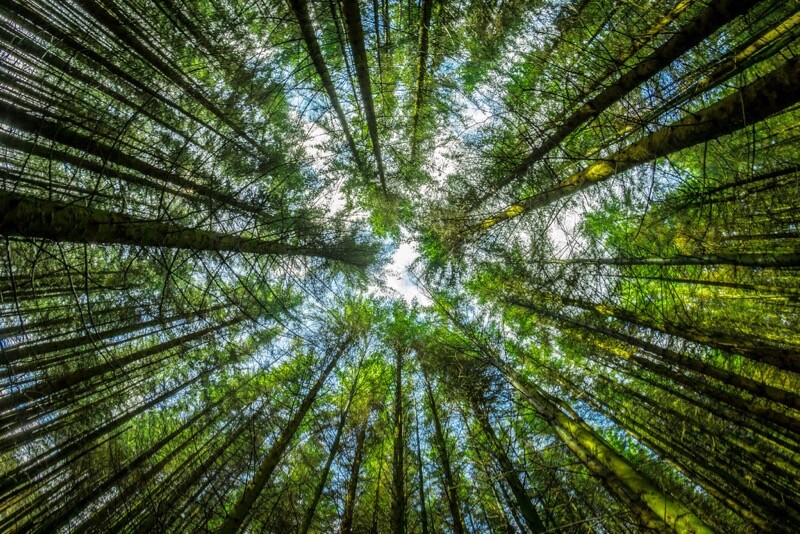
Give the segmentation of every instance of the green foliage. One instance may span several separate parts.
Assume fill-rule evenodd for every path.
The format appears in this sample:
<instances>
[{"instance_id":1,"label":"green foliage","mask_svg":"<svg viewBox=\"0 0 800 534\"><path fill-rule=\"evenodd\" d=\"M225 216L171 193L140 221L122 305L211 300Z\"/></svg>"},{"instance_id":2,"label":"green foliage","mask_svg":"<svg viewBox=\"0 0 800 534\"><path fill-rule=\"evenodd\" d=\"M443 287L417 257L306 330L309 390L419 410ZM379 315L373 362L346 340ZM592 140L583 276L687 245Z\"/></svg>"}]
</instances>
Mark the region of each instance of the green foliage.
<instances>
[{"instance_id":1,"label":"green foliage","mask_svg":"<svg viewBox=\"0 0 800 534\"><path fill-rule=\"evenodd\" d=\"M202 531L427 532L566 531L790 532L800 526L800 391L798 102L800 17L797 2L560 0L536 1L263 0L12 2L0 6L0 124L0 350L0 531ZM420 256L414 263L397 253L413 239Z\"/></svg>"}]
</instances>

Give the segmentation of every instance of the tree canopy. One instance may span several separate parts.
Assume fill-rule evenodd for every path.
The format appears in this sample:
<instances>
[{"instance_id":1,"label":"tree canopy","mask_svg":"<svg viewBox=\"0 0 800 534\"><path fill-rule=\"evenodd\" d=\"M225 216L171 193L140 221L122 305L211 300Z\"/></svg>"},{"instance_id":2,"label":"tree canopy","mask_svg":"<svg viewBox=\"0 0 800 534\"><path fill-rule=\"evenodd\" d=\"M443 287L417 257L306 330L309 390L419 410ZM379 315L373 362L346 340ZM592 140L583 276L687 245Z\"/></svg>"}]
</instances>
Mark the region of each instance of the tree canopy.
<instances>
[{"instance_id":1,"label":"tree canopy","mask_svg":"<svg viewBox=\"0 0 800 534\"><path fill-rule=\"evenodd\" d=\"M0 527L2 532L510 532L798 532L800 523L800 0L371 0L9 0L0 4Z\"/></svg>"}]
</instances>

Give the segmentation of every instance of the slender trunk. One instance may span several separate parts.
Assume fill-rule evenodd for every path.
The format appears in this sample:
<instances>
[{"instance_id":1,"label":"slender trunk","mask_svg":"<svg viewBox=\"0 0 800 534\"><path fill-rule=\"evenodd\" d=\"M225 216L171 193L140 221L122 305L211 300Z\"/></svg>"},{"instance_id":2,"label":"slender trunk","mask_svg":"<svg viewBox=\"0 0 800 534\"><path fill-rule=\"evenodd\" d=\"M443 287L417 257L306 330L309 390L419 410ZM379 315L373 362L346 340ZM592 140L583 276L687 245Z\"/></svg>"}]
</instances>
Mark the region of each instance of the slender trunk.
<instances>
[{"instance_id":1,"label":"slender trunk","mask_svg":"<svg viewBox=\"0 0 800 534\"><path fill-rule=\"evenodd\" d=\"M247 133L199 89L195 86L192 80L182 72L179 66L169 64L168 60L164 59L151 49L141 38L142 34L137 35L133 32L137 30L135 23L127 18L121 11L108 0L78 0L77 3L118 38L120 42L138 55L149 65L159 72L168 80L194 99L251 146L264 153L264 147Z\"/></svg>"},{"instance_id":2,"label":"slender trunk","mask_svg":"<svg viewBox=\"0 0 800 534\"><path fill-rule=\"evenodd\" d=\"M782 370L795 371L800 370L800 354L796 348L773 347L752 339L733 335L708 328L701 331L694 327L665 318L661 321L656 321L621 308L558 295L556 299L566 306L574 306L605 317L611 317L635 325L728 352L740 355L754 361L771 365Z\"/></svg>"},{"instance_id":3,"label":"slender trunk","mask_svg":"<svg viewBox=\"0 0 800 534\"><path fill-rule=\"evenodd\" d=\"M425 490L423 469L424 465L422 456L419 432L419 420L416 400L414 405L415 419L415 426L416 448L418 468L418 481L420 497L421 519L421 528L423 534L429 534L428 523L428 516L426 502L426 495Z\"/></svg>"},{"instance_id":4,"label":"slender trunk","mask_svg":"<svg viewBox=\"0 0 800 534\"><path fill-rule=\"evenodd\" d=\"M535 507L528 496L518 474L517 470L507 455L491 424L486 410L477 403L473 401L473 412L490 446L491 451L498 463L503 477L511 490L517 507L524 519L526 526L535 533L545 532L544 524Z\"/></svg>"},{"instance_id":5,"label":"slender trunk","mask_svg":"<svg viewBox=\"0 0 800 534\"><path fill-rule=\"evenodd\" d=\"M696 208L721 203L741 200L741 195L748 195L754 189L759 192L771 191L794 183L797 174L800 170L800 165L791 165L745 177L734 175L733 179L722 184L710 188L695 190L690 189L674 198L667 199L662 207L655 212L658 219L664 219L675 213L691 208ZM722 193L726 195L721 197L717 196Z\"/></svg>"},{"instance_id":6,"label":"slender trunk","mask_svg":"<svg viewBox=\"0 0 800 534\"><path fill-rule=\"evenodd\" d=\"M371 523L370 534L378 534L378 513L380 501L380 486L384 461L383 450L383 439L381 443L379 455L379 464L378 475L375 484L376 484Z\"/></svg>"},{"instance_id":7,"label":"slender trunk","mask_svg":"<svg viewBox=\"0 0 800 534\"><path fill-rule=\"evenodd\" d=\"M434 437L445 484L445 494L447 498L449 509L453 523L453 532L456 534L462 534L467 531L462 516L460 502L458 494L458 490L450 460L450 457L441 422L438 406L429 381L423 369L423 379L425 383L426 396L434 425Z\"/></svg>"},{"instance_id":8,"label":"slender trunk","mask_svg":"<svg viewBox=\"0 0 800 534\"><path fill-rule=\"evenodd\" d=\"M352 54L366 119L383 192L387 194L387 189L379 136L369 72L369 67L364 42L364 35L359 6L357 0L343 0L342 4L347 32Z\"/></svg>"},{"instance_id":9,"label":"slender trunk","mask_svg":"<svg viewBox=\"0 0 800 534\"><path fill-rule=\"evenodd\" d=\"M523 177L532 166L584 123L596 117L629 92L670 64L680 56L701 42L728 22L745 13L758 2L754 0L715 0L695 19L682 28L648 56L637 61L636 65L618 79L582 105L569 116L561 121L555 131L548 136L511 171L508 176L495 185L482 197L482 201L487 199L503 187ZM617 69L617 61L597 79L604 80ZM597 87L595 83L583 94L589 94ZM622 55L620 64L627 60L632 54Z\"/></svg>"},{"instance_id":10,"label":"slender trunk","mask_svg":"<svg viewBox=\"0 0 800 534\"><path fill-rule=\"evenodd\" d=\"M800 438L800 420L785 413L766 407L716 386L703 380L674 371L667 367L629 353L621 357L626 357L648 371L668 379L674 383L683 386L687 390L702 394L709 398L725 404L744 413L750 414L761 421L767 421L787 430ZM599 350L606 352L613 350L609 347L597 344ZM619 351L614 351L615 354L620 355Z\"/></svg>"},{"instance_id":11,"label":"slender trunk","mask_svg":"<svg viewBox=\"0 0 800 534\"><path fill-rule=\"evenodd\" d=\"M363 164L351 133L348 120L344 114L339 98L322 54L310 16L306 0L289 0L292 9L297 20L310 57L338 119L348 146L357 166L363 170Z\"/></svg>"},{"instance_id":12,"label":"slender trunk","mask_svg":"<svg viewBox=\"0 0 800 534\"><path fill-rule=\"evenodd\" d=\"M681 278L666 276L641 276L637 275L635 280L644 280L662 282L665 284L681 284L712 287L719 287L752 292L760 295L781 296L795 300L800 298L800 288L789 287L776 285L754 284L741 282L713 280L694 278Z\"/></svg>"},{"instance_id":13,"label":"slender trunk","mask_svg":"<svg viewBox=\"0 0 800 534\"><path fill-rule=\"evenodd\" d=\"M40 474L63 461L70 462L69 457L100 438L114 431L140 414L171 398L205 376L209 375L213 369L209 369L200 373L193 378L163 393L116 418L75 439L68 443L60 445L49 452L27 461L0 477L0 495L8 497L17 486L26 481L34 479Z\"/></svg>"},{"instance_id":14,"label":"slender trunk","mask_svg":"<svg viewBox=\"0 0 800 534\"><path fill-rule=\"evenodd\" d=\"M292 417L261 462L252 479L245 487L243 492L218 531L220 534L237 532L243 525L252 507L271 478L274 471L324 384L350 343L348 338L338 349L304 398Z\"/></svg>"},{"instance_id":15,"label":"slender trunk","mask_svg":"<svg viewBox=\"0 0 800 534\"><path fill-rule=\"evenodd\" d=\"M29 320L31 318L23 318L21 313L18 317L21 324L17 325L0 328L0 337L9 337L17 335L26 336L33 336L42 332L48 332L48 338L58 335L63 335L63 333L52 334L51 332L57 332L59 327L70 326L80 323L81 319L77 314L71 314L64 317L48 317L33 321ZM140 304L132 305L122 306L99 310L96 307L93 312L102 314L105 318L113 318L101 324L104 325L111 324L119 320L116 316L124 316L127 314L136 313L137 310L144 309ZM77 333L77 329L69 332L72 333ZM38 341L43 338L36 336ZM85 330L86 325L82 326Z\"/></svg>"},{"instance_id":16,"label":"slender trunk","mask_svg":"<svg viewBox=\"0 0 800 534\"><path fill-rule=\"evenodd\" d=\"M41 238L78 243L121 244L150 247L162 247L203 251L227 251L271 255L319 257L360 266L368 265L369 260L355 244L345 244L340 248L333 244L325 248L317 248L291 245L277 241L270 241L177 226L168 223L137 219L128 215L24 196L4 191L0 193L0 213L5 214L0 221L0 235L18 235L30 238Z\"/></svg>"},{"instance_id":17,"label":"slender trunk","mask_svg":"<svg viewBox=\"0 0 800 534\"><path fill-rule=\"evenodd\" d=\"M350 87L354 104L359 118L361 117L361 108L356 88L353 82L353 75L349 56L347 52L347 46L345 37L343 33L340 12L341 6L339 0L328 0L329 9L336 30L337 42L339 42L341 54L344 59L345 67L347 74L348 83Z\"/></svg>"},{"instance_id":18,"label":"slender trunk","mask_svg":"<svg viewBox=\"0 0 800 534\"><path fill-rule=\"evenodd\" d=\"M537 412L551 427L564 444L586 465L588 469L601 479L615 497L632 510L646 527L666 532L670 529L699 533L712 531L693 511L661 490L648 478L637 471L631 463L610 446L585 423L581 417L564 403L540 390L515 371L496 359L495 364L511 383L530 403Z\"/></svg>"},{"instance_id":19,"label":"slender trunk","mask_svg":"<svg viewBox=\"0 0 800 534\"><path fill-rule=\"evenodd\" d=\"M550 263L559 264L580 264L626 266L687 266L698 265L702 266L729 265L740 267L781 269L786 268L795 268L800 267L800 253L727 253L692 255L679 255L668 257L646 257L642 258L630 257L606 258L573 258L565 260L550 260Z\"/></svg>"},{"instance_id":20,"label":"slender trunk","mask_svg":"<svg viewBox=\"0 0 800 534\"><path fill-rule=\"evenodd\" d=\"M410 139L411 143L411 160L416 163L418 152L418 142L420 114L422 110L423 104L425 77L427 69L428 50L429 42L429 35L432 13L433 0L423 0L422 9L422 16L420 20L419 33L418 56L418 66L416 82L415 98Z\"/></svg>"},{"instance_id":21,"label":"slender trunk","mask_svg":"<svg viewBox=\"0 0 800 534\"><path fill-rule=\"evenodd\" d=\"M56 515L51 512L46 522L36 528L39 533L54 532L77 515L94 500L100 497L120 483L131 473L143 466L153 458L164 448L203 417L209 414L220 405L225 398L229 397L234 389L217 401L208 405L188 419L176 429L165 436L132 460L101 484L93 486L87 494L64 506L60 513ZM215 421L211 417L207 421L155 465L151 471L154 475L160 472L167 463L182 450L192 443L196 443L196 436ZM92 514L92 520L99 519L103 510L115 511L120 502L119 495L126 495L125 491L119 494L101 509ZM139 478L137 487L141 487L145 480Z\"/></svg>"},{"instance_id":22,"label":"slender trunk","mask_svg":"<svg viewBox=\"0 0 800 534\"><path fill-rule=\"evenodd\" d=\"M162 516L170 514L173 510L175 504L179 499L184 498L189 490L199 479L208 474L210 468L219 460L222 455L244 432L248 427L247 422L237 426L231 431L222 433L226 438L222 445L207 456L183 481L176 485L164 484L156 491L160 494L155 509L136 529L140 532L148 532L164 518ZM109 531L119 531L121 527L132 524L132 520L144 510L151 501L144 498L137 507L110 527ZM186 464L172 472L173 477L186 472ZM156 476L159 472L154 469L149 472ZM170 481L168 476L165 482Z\"/></svg>"},{"instance_id":23,"label":"slender trunk","mask_svg":"<svg viewBox=\"0 0 800 534\"><path fill-rule=\"evenodd\" d=\"M469 231L483 231L504 221L514 218L531 210L549 205L631 168L703 142L710 141L761 121L795 104L800 98L796 88L800 83L800 59L793 58L763 77L719 101L649 135L608 157L591 165L563 180L544 192L532 195L485 219ZM731 0L735 5L739 0Z\"/></svg>"},{"instance_id":24,"label":"slender trunk","mask_svg":"<svg viewBox=\"0 0 800 534\"><path fill-rule=\"evenodd\" d=\"M168 317L159 317L141 323L137 322L97 333L89 333L83 336L41 343L26 344L2 349L2 357L7 365L26 358L36 357L53 352L57 352L102 342L103 340L117 338L124 335L143 330L156 326L165 328L169 325L183 320L193 320L220 309L223 305L219 305L212 308L198 312L192 312L179 314Z\"/></svg>"},{"instance_id":25,"label":"slender trunk","mask_svg":"<svg viewBox=\"0 0 800 534\"><path fill-rule=\"evenodd\" d=\"M339 449L344 427L346 422L356 389L357 380L352 387L349 399L345 408L340 417L336 432L335 437L325 464L322 471L310 505L306 512L299 532L302 534L307 534L311 526L317 506L322 496L331 468Z\"/></svg>"},{"instance_id":26,"label":"slender trunk","mask_svg":"<svg viewBox=\"0 0 800 534\"><path fill-rule=\"evenodd\" d=\"M78 155L50 146L26 140L0 132L0 145L50 161L60 161L105 177L117 179L131 184L146 187L180 197L195 204L204 204L198 194L217 203L220 207L228 206L252 213L258 213L263 209L238 200L217 190L185 179L174 173L167 172L131 156L120 157L111 147L93 140L89 137L62 129L53 129L54 123L40 121L41 133L37 127L37 133L82 152ZM21 125L22 112L12 111L18 115L14 120L13 124L21 129L31 128L37 121L31 121ZM107 160L143 173L139 175L125 171L106 164ZM101 161L90 160L87 155L98 157Z\"/></svg>"},{"instance_id":27,"label":"slender trunk","mask_svg":"<svg viewBox=\"0 0 800 534\"><path fill-rule=\"evenodd\" d=\"M403 358L403 349L395 348L395 376L393 439L392 505L390 514L391 522L391 529L394 534L404 534L406 529L405 518L406 497L405 492L405 473L404 460L405 438L403 426L404 411L403 404L402 374Z\"/></svg>"},{"instance_id":28,"label":"slender trunk","mask_svg":"<svg viewBox=\"0 0 800 534\"><path fill-rule=\"evenodd\" d=\"M363 460L364 447L369 418L365 418L356 437L356 442L353 459L350 469L350 474L347 485L347 491L345 499L344 508L340 530L340 534L351 534L353 529L353 521L361 464Z\"/></svg>"},{"instance_id":29,"label":"slender trunk","mask_svg":"<svg viewBox=\"0 0 800 534\"><path fill-rule=\"evenodd\" d=\"M81 43L70 31L62 29L47 16L34 11L27 2L13 1L10 6L11 20L24 19L20 22L28 27L32 33L36 33L40 30L44 30L56 38L56 43L67 52L80 51L79 59L83 59L84 57L143 93L150 99L162 102L167 106L177 111L196 124L201 124L205 128L226 140L231 140L208 122L193 114L175 102L167 99L164 92L149 84L143 82L124 68L119 67L109 60L109 56ZM91 68L95 67L90 62Z\"/></svg>"},{"instance_id":30,"label":"slender trunk","mask_svg":"<svg viewBox=\"0 0 800 534\"><path fill-rule=\"evenodd\" d=\"M109 362L91 367L86 367L22 390L16 393L0 398L0 413L9 408L18 408L23 405L55 394L65 390L73 390L74 387L83 382L123 368L129 364L143 359L181 346L191 341L197 340L242 321L245 317L241 316L216 325L204 328L193 332L133 353Z\"/></svg>"},{"instance_id":31,"label":"slender trunk","mask_svg":"<svg viewBox=\"0 0 800 534\"><path fill-rule=\"evenodd\" d=\"M741 499L729 488L721 489L719 483L711 478L708 474L699 470L697 464L691 461L692 455L687 458L679 457L676 453L680 451L685 451L685 448L666 443L659 438L650 434L648 430L638 424L629 417L617 410L608 411L592 397L589 401L595 408L643 443L652 450L666 459L678 470L701 485L703 489L745 520L757 526L762 529L766 529L768 522L753 510L745 499Z\"/></svg>"},{"instance_id":32,"label":"slender trunk","mask_svg":"<svg viewBox=\"0 0 800 534\"><path fill-rule=\"evenodd\" d=\"M699 373L755 395L800 411L800 396L794 392L776 387L743 375L707 363L677 351L663 348L657 344L645 341L635 336L629 335L606 326L592 324L569 316L565 314L550 311L543 307L513 298L506 298L505 301L549 318L557 324L565 325L572 325L586 331L600 334L606 337L620 341L643 350L657 357L670 364ZM630 354L630 359L643 367L648 367L652 363L634 354Z\"/></svg>"}]
</instances>

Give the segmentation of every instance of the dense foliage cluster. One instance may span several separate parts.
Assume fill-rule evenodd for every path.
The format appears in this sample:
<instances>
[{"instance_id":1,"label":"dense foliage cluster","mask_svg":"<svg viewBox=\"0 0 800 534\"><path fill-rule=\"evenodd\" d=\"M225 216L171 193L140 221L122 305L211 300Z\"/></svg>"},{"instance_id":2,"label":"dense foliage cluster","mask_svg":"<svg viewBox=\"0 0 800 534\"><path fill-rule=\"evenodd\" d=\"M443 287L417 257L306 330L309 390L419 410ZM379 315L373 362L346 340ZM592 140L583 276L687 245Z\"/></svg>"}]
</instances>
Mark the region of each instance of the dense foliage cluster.
<instances>
[{"instance_id":1,"label":"dense foliage cluster","mask_svg":"<svg viewBox=\"0 0 800 534\"><path fill-rule=\"evenodd\" d=\"M7 0L0 10L0 531L51 532L585 532L798 532L800 516L800 0L253 0Z\"/></svg>"}]
</instances>

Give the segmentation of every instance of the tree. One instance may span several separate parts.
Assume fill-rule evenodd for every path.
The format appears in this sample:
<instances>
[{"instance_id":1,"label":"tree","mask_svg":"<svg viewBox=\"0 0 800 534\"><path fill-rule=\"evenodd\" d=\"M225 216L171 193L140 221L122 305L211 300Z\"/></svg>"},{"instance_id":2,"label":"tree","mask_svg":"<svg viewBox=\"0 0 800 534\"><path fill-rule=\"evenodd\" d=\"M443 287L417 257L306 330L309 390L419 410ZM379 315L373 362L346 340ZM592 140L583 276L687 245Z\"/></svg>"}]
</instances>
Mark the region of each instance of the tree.
<instances>
[{"instance_id":1,"label":"tree","mask_svg":"<svg viewBox=\"0 0 800 534\"><path fill-rule=\"evenodd\" d=\"M800 12L797 1L751 0L323 1L11 0L0 5L0 508L0 531L318 532L794 532L800 530L800 268L800 167L798 123Z\"/></svg>"}]
</instances>

